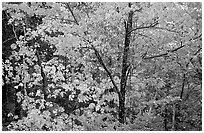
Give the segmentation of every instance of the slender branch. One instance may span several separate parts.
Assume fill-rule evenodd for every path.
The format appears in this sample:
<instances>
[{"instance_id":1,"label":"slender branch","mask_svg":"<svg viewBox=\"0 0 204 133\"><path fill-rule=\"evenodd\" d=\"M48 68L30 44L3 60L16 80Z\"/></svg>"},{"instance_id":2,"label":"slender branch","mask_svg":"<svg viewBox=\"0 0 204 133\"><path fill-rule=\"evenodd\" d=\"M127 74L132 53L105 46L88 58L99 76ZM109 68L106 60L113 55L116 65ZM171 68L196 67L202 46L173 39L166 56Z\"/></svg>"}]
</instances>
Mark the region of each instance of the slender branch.
<instances>
[{"instance_id":1,"label":"slender branch","mask_svg":"<svg viewBox=\"0 0 204 133\"><path fill-rule=\"evenodd\" d=\"M18 38L13 24L12 25L12 29L14 33L16 40L18 40Z\"/></svg>"},{"instance_id":2,"label":"slender branch","mask_svg":"<svg viewBox=\"0 0 204 133\"><path fill-rule=\"evenodd\" d=\"M174 30L163 27L154 27L160 23L157 22L155 23L148 26L141 26L131 30L128 34L129 34L134 31L142 29L149 29L147 28L154 29L165 30L166 31L179 34L181 32Z\"/></svg>"},{"instance_id":3,"label":"slender branch","mask_svg":"<svg viewBox=\"0 0 204 133\"><path fill-rule=\"evenodd\" d=\"M96 56L99 62L103 67L105 71L106 71L108 75L111 80L112 83L114 87L114 91L117 92L120 97L121 97L121 94L114 80L113 81L113 77L111 73L108 69L103 61L101 56L100 55L98 50L93 46L92 42L87 39L86 39L82 37L84 41L87 42L91 45L91 47L85 46L87 47L82 47L80 48L85 48L94 50ZM86 35L87 35L85 31L84 33ZM80 35L77 36L81 37Z\"/></svg>"},{"instance_id":4,"label":"slender branch","mask_svg":"<svg viewBox=\"0 0 204 133\"><path fill-rule=\"evenodd\" d=\"M67 6L72 15L74 19L76 24L79 25L79 24L72 10L69 5L69 3L67 3Z\"/></svg>"},{"instance_id":5,"label":"slender branch","mask_svg":"<svg viewBox=\"0 0 204 133\"><path fill-rule=\"evenodd\" d=\"M179 46L181 47L176 48L165 53L160 54L149 57L142 58L145 59L151 59L164 56L168 55L169 52L175 52L184 47L186 46L184 45ZM201 33L200 35L190 39L189 41L192 41L197 39L203 36L202 35ZM199 48L198 51L193 55L195 55L203 48ZM192 60L191 58L190 60ZM182 42L181 41L181 43L182 43Z\"/></svg>"},{"instance_id":6,"label":"slender branch","mask_svg":"<svg viewBox=\"0 0 204 133\"><path fill-rule=\"evenodd\" d=\"M189 41L195 40L203 36L202 35L201 33L200 35L190 39Z\"/></svg>"},{"instance_id":7,"label":"slender branch","mask_svg":"<svg viewBox=\"0 0 204 133\"><path fill-rule=\"evenodd\" d=\"M183 76L183 80L181 89L180 98L181 99L183 99L184 87L185 87L186 79L186 75L184 72ZM202 48L200 48L192 55L197 55L199 53ZM191 57L189 61L186 65L185 67L187 68L191 61L192 61L193 57ZM185 69L180 62L177 61L177 62L184 71L185 71Z\"/></svg>"},{"instance_id":8,"label":"slender branch","mask_svg":"<svg viewBox=\"0 0 204 133\"><path fill-rule=\"evenodd\" d=\"M193 59L193 58L192 56L187 64L186 65L186 69L191 62L192 64L193 65L192 61ZM196 55L203 49L201 48L199 48L193 55L195 56Z\"/></svg>"},{"instance_id":9,"label":"slender branch","mask_svg":"<svg viewBox=\"0 0 204 133\"><path fill-rule=\"evenodd\" d=\"M143 59L151 59L164 56L168 55L170 51L172 53L177 51L185 46L186 45L181 45L180 47L176 48L165 53L160 54L148 57L144 57Z\"/></svg>"},{"instance_id":10,"label":"slender branch","mask_svg":"<svg viewBox=\"0 0 204 133\"><path fill-rule=\"evenodd\" d=\"M11 40L16 39L15 37L12 37L2 42L2 44L3 44Z\"/></svg>"},{"instance_id":11,"label":"slender branch","mask_svg":"<svg viewBox=\"0 0 204 133\"><path fill-rule=\"evenodd\" d=\"M142 29L152 28L159 24L158 22L151 24L148 26L141 26L131 30L126 34L128 34L132 33L134 31Z\"/></svg>"},{"instance_id":12,"label":"slender branch","mask_svg":"<svg viewBox=\"0 0 204 133\"><path fill-rule=\"evenodd\" d=\"M175 30L173 30L163 27L150 27L154 29L164 30L169 32L178 33L179 35L179 32Z\"/></svg>"},{"instance_id":13,"label":"slender branch","mask_svg":"<svg viewBox=\"0 0 204 133\"><path fill-rule=\"evenodd\" d=\"M108 69L103 61L103 60L100 54L99 55L99 51L93 46L92 42L84 38L83 40L87 42L91 45L91 47L87 46L86 47L82 47L80 48L85 48L94 50L96 56L99 62L107 73L109 77L110 78L112 83L114 87L114 91L118 93L119 96L121 96L121 94L115 82L111 73ZM80 35L77 36L82 37ZM86 35L85 31L84 34Z\"/></svg>"},{"instance_id":14,"label":"slender branch","mask_svg":"<svg viewBox=\"0 0 204 133\"><path fill-rule=\"evenodd\" d=\"M99 61L99 62L103 67L107 73L110 78L113 85L115 89L115 90L118 94L119 95L121 96L120 92L114 80L113 79L112 75L109 70L108 70L101 57L97 49L92 45L91 45L93 50L94 50L95 54ZM67 5L69 10L70 10L71 13L77 25L79 25L79 24L74 14L69 5L69 2ZM91 42L87 40L85 41L87 41L91 44Z\"/></svg>"},{"instance_id":15,"label":"slender branch","mask_svg":"<svg viewBox=\"0 0 204 133\"><path fill-rule=\"evenodd\" d=\"M14 27L13 23L11 23L13 32L16 39L18 42L18 38L15 30L15 25ZM6 12L6 16L9 18L8 14Z\"/></svg>"},{"instance_id":16,"label":"slender branch","mask_svg":"<svg viewBox=\"0 0 204 133\"><path fill-rule=\"evenodd\" d=\"M180 98L182 101L184 91L185 81L186 76L184 72L183 77L182 88L181 89Z\"/></svg>"},{"instance_id":17,"label":"slender branch","mask_svg":"<svg viewBox=\"0 0 204 133\"><path fill-rule=\"evenodd\" d=\"M149 57L145 57L142 59L151 59L164 56L168 55L168 51L167 53L165 53L153 56Z\"/></svg>"},{"instance_id":18,"label":"slender branch","mask_svg":"<svg viewBox=\"0 0 204 133\"><path fill-rule=\"evenodd\" d=\"M133 12L133 13L137 12L141 12L142 8L141 6L139 9L135 9Z\"/></svg>"},{"instance_id":19,"label":"slender branch","mask_svg":"<svg viewBox=\"0 0 204 133\"><path fill-rule=\"evenodd\" d=\"M115 91L119 94L117 95L121 95L121 94L114 80L113 81L113 77L111 73L108 69L103 61L103 60L100 55L98 50L92 45L91 45L93 50L94 50L96 56L99 62L103 67L107 73L110 78L113 85L115 89Z\"/></svg>"}]
</instances>

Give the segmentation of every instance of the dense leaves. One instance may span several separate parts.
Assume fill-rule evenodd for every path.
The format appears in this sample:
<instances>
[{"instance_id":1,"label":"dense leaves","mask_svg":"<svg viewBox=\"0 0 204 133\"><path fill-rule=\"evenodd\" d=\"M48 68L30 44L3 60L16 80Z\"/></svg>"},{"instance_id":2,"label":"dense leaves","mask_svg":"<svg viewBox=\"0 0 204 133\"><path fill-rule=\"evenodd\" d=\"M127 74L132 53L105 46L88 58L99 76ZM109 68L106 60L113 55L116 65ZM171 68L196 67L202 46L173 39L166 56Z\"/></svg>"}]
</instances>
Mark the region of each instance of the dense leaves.
<instances>
[{"instance_id":1,"label":"dense leaves","mask_svg":"<svg viewBox=\"0 0 204 133\"><path fill-rule=\"evenodd\" d=\"M25 130L29 131L40 130L47 131L56 130L60 131L65 130L169 130L202 130L202 102L201 98L202 74L202 33L201 29L202 16L201 3L106 3L64 2L60 3L56 2L24 2L14 3L11 2L7 3L3 3L2 35L3 61L2 59L3 79L3 130Z\"/></svg>"}]
</instances>

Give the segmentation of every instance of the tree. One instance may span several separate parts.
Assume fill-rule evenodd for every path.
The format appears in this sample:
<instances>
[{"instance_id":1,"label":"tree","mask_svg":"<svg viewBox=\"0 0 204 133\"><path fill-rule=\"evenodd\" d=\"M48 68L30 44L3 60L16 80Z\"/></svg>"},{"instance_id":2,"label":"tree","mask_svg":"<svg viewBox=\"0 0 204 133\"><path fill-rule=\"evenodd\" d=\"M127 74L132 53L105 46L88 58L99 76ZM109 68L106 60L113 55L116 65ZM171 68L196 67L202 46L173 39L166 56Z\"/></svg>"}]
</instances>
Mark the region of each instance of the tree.
<instances>
[{"instance_id":1,"label":"tree","mask_svg":"<svg viewBox=\"0 0 204 133\"><path fill-rule=\"evenodd\" d=\"M69 2L65 3L33 2L25 2L21 3L3 3L3 11L7 14L5 26L10 26L9 29L13 34L14 42L8 43L8 35L4 35L3 44L6 48L6 43L11 47L9 57L3 52L4 85L12 85L10 88L6 87L6 90L16 90L13 88L20 88L20 90L15 91L16 103L20 109L15 111L14 116L18 122L12 121L7 128L10 130L201 130L200 126L201 120L200 108L202 76L201 59L201 41L202 35L201 28L201 3L99 3ZM185 125L186 129L176 126L187 120L186 113L193 112L189 108L195 101L195 108L199 107L198 113L194 112L192 116L196 118L196 125ZM189 98L190 92L193 92L193 96ZM199 95L198 100L194 95ZM188 99L194 102L190 103ZM9 95L5 96L9 99Z\"/></svg>"}]
</instances>

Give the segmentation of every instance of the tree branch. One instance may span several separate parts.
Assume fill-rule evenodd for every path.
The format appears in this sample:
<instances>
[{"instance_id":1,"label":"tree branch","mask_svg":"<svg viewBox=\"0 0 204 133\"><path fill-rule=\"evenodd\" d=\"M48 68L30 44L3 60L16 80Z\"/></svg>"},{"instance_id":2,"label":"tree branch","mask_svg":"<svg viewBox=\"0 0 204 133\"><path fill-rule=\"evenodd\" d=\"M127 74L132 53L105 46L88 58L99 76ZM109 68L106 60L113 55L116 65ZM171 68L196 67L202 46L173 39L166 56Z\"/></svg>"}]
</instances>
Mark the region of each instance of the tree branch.
<instances>
[{"instance_id":1,"label":"tree branch","mask_svg":"<svg viewBox=\"0 0 204 133\"><path fill-rule=\"evenodd\" d=\"M134 31L142 29L152 28L159 24L160 23L156 22L152 24L151 24L148 26L141 26L131 30L126 34L128 34L132 33Z\"/></svg>"},{"instance_id":2,"label":"tree branch","mask_svg":"<svg viewBox=\"0 0 204 133\"><path fill-rule=\"evenodd\" d=\"M184 44L183 46L181 41L181 45L181 46L172 50L168 51L168 52L156 55L149 57L145 57L142 59L151 59L164 56L168 55L169 52L175 52L184 47L186 46ZM189 41L195 40L203 36L202 35L201 33L200 35L190 39ZM201 48L195 53L197 54L202 48ZM159 27L154 27L157 28ZM194 53L194 55L195 55L195 54Z\"/></svg>"},{"instance_id":3,"label":"tree branch","mask_svg":"<svg viewBox=\"0 0 204 133\"><path fill-rule=\"evenodd\" d=\"M141 26L131 30L128 34L129 34L134 31L142 29L149 29L147 28L154 29L165 30L166 31L179 34L179 32L175 30L173 30L163 27L154 27L160 23L157 22L148 26Z\"/></svg>"},{"instance_id":4,"label":"tree branch","mask_svg":"<svg viewBox=\"0 0 204 133\"><path fill-rule=\"evenodd\" d=\"M108 69L103 61L103 60L100 55L98 50L92 45L91 45L93 50L94 50L96 56L99 62L103 67L107 73L110 78L113 85L115 89L115 91L119 94L117 95L121 95L121 94L114 80L113 81L113 77L111 73Z\"/></svg>"},{"instance_id":5,"label":"tree branch","mask_svg":"<svg viewBox=\"0 0 204 133\"><path fill-rule=\"evenodd\" d=\"M182 89L181 87L180 99L183 99L183 96L185 84L186 74L184 72L183 76Z\"/></svg>"},{"instance_id":6,"label":"tree branch","mask_svg":"<svg viewBox=\"0 0 204 133\"><path fill-rule=\"evenodd\" d=\"M181 46L175 49L169 51L165 53L160 54L148 57L144 57L143 59L151 59L164 56L168 55L170 52L172 53L177 51L185 46L186 45L181 45Z\"/></svg>"},{"instance_id":7,"label":"tree branch","mask_svg":"<svg viewBox=\"0 0 204 133\"><path fill-rule=\"evenodd\" d=\"M76 24L79 25L79 24L72 10L69 5L69 3L67 3L67 6L72 15L74 19Z\"/></svg>"},{"instance_id":8,"label":"tree branch","mask_svg":"<svg viewBox=\"0 0 204 133\"><path fill-rule=\"evenodd\" d=\"M18 38L15 30L15 25L14 27L13 23L11 23L13 32L16 39L18 42ZM6 16L9 18L8 14L6 12Z\"/></svg>"},{"instance_id":9,"label":"tree branch","mask_svg":"<svg viewBox=\"0 0 204 133\"><path fill-rule=\"evenodd\" d=\"M195 40L203 36L202 35L201 33L200 35L190 39L189 41Z\"/></svg>"},{"instance_id":10,"label":"tree branch","mask_svg":"<svg viewBox=\"0 0 204 133\"><path fill-rule=\"evenodd\" d=\"M112 83L114 87L114 91L118 93L119 97L121 97L121 94L114 80L113 81L113 77L111 73L108 69L103 61L101 56L100 55L98 50L93 46L92 42L82 37L83 39L84 41L88 42L91 46L92 47L84 46L86 47L82 47L80 48L85 48L94 50L96 56L99 62L107 73L109 77L110 78ZM85 32L83 33L86 35L87 35ZM81 37L80 35L77 36Z\"/></svg>"},{"instance_id":11,"label":"tree branch","mask_svg":"<svg viewBox=\"0 0 204 133\"><path fill-rule=\"evenodd\" d=\"M186 65L186 69L190 63L193 65L192 61L193 59L193 57L191 57L189 61ZM193 55L195 56L196 55L203 49L201 48L199 48Z\"/></svg>"},{"instance_id":12,"label":"tree branch","mask_svg":"<svg viewBox=\"0 0 204 133\"><path fill-rule=\"evenodd\" d=\"M6 40L1 43L3 44L11 40L16 39L15 37L10 37L12 38L9 38Z\"/></svg>"},{"instance_id":13,"label":"tree branch","mask_svg":"<svg viewBox=\"0 0 204 133\"><path fill-rule=\"evenodd\" d=\"M179 34L179 32L175 30L167 29L169 28L159 27L150 27L154 29L164 30L170 32L171 32Z\"/></svg>"}]
</instances>

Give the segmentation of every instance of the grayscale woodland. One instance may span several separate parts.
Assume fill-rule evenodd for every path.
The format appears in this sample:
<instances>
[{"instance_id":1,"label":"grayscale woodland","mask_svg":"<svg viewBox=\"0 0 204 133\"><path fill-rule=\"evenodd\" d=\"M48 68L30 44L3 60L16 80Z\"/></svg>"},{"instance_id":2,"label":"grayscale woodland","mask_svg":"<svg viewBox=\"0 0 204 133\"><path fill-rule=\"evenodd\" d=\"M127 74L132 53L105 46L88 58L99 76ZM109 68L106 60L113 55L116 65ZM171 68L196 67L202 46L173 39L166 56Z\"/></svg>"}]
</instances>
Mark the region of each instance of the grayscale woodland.
<instances>
[{"instance_id":1,"label":"grayscale woodland","mask_svg":"<svg viewBox=\"0 0 204 133\"><path fill-rule=\"evenodd\" d=\"M202 131L202 5L198 2L106 2L2 2L2 129L9 131Z\"/></svg>"}]
</instances>

